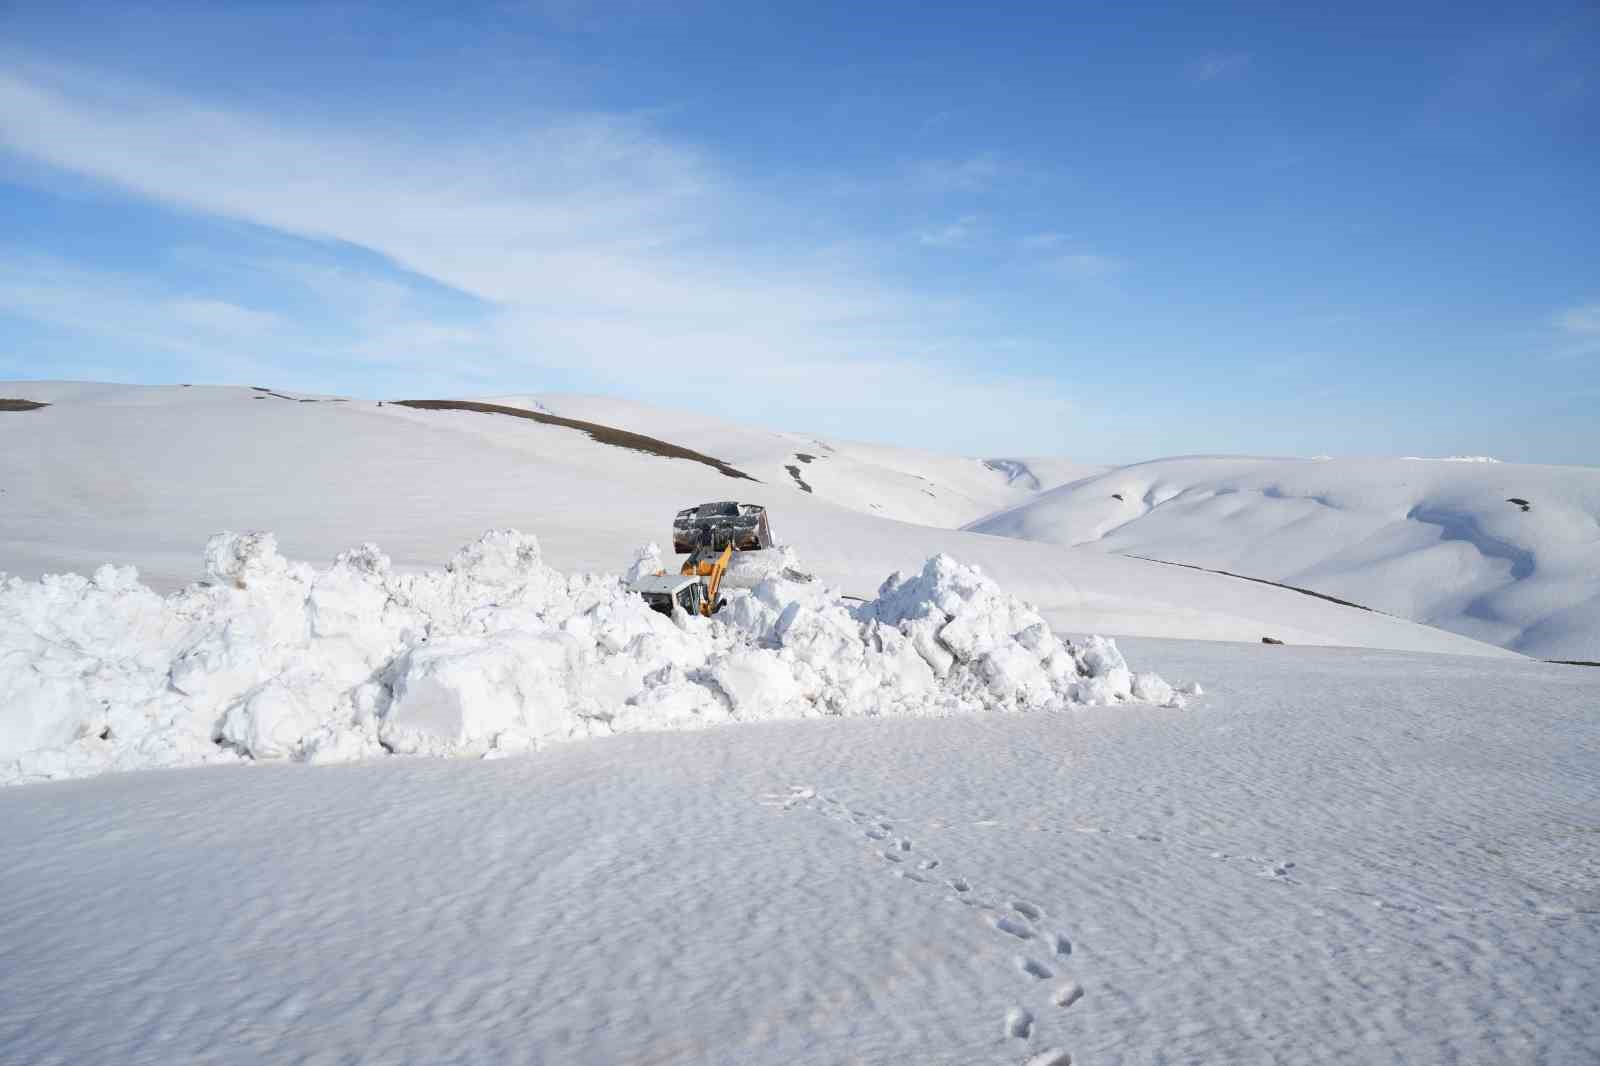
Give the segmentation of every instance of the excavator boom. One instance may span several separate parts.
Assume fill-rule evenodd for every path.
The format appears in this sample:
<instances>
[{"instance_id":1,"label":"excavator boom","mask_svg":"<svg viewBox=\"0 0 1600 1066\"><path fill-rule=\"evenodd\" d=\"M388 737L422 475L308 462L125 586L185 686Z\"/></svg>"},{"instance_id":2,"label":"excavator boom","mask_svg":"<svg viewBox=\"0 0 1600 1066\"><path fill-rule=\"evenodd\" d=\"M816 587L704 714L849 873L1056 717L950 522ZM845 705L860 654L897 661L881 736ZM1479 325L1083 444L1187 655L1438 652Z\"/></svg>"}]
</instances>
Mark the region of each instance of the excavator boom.
<instances>
[{"instance_id":1,"label":"excavator boom","mask_svg":"<svg viewBox=\"0 0 1600 1066\"><path fill-rule=\"evenodd\" d=\"M708 617L721 607L720 588L723 578L727 571L731 559L733 548L730 543L723 551L714 564L711 573L707 577L707 598L702 610Z\"/></svg>"},{"instance_id":2,"label":"excavator boom","mask_svg":"<svg viewBox=\"0 0 1600 1066\"><path fill-rule=\"evenodd\" d=\"M708 617L720 607L719 595L720 586L730 564L733 550L732 544L727 544L720 553L713 555L711 551L702 549L690 555L681 566L680 575L704 578L706 587L706 596L700 612Z\"/></svg>"}]
</instances>

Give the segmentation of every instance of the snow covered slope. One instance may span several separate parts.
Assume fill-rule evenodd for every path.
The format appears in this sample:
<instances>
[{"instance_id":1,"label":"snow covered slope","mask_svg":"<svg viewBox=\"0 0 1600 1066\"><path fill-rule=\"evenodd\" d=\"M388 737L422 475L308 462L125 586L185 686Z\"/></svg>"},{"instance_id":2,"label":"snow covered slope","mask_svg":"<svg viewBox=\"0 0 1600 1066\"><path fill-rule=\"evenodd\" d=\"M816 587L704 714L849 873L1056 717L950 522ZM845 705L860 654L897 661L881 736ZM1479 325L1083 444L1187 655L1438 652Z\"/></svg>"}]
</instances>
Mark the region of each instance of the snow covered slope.
<instances>
[{"instance_id":1,"label":"snow covered slope","mask_svg":"<svg viewBox=\"0 0 1600 1066\"><path fill-rule=\"evenodd\" d=\"M833 503L903 521L953 528L1033 497L1039 491L1101 472L1107 469L1058 458L980 459L749 427L698 414L605 397L562 394L503 396L495 401L514 406L531 406L570 418L626 427L713 454L769 483L797 486Z\"/></svg>"},{"instance_id":2,"label":"snow covered slope","mask_svg":"<svg viewBox=\"0 0 1600 1066\"><path fill-rule=\"evenodd\" d=\"M1159 1063L1587 1063L1600 1060L1600 894L1599 670L1361 651L1132 641L1129 655L1205 684L1209 694L1187 708L1117 707L1054 715L828 720L625 737L496 762L400 761L339 767L259 766L131 774L0 792L0 1059L39 1066L96 1063L486 1063L1015 1066L1057 1049L1081 1066Z\"/></svg>"},{"instance_id":3,"label":"snow covered slope","mask_svg":"<svg viewBox=\"0 0 1600 1066\"><path fill-rule=\"evenodd\" d=\"M754 481L728 477L702 464L619 448L574 430L506 416L275 394L245 388L14 383L0 385L0 394L51 402L50 407L0 416L0 571L27 578L61 570L89 574L102 564L136 565L144 582L168 592L203 576L199 548L218 530L272 530L285 557L323 565L364 542L378 543L402 572L438 567L488 529L511 527L537 535L547 562L564 571L618 572L644 542L668 540L672 514L693 502L732 498L768 505L777 538L796 547L807 568L846 594L871 599L887 574L915 570L940 552L980 567L1010 592L1034 603L1057 631L1258 641L1265 635L1295 643L1334 644L1467 654L1505 654L1498 649L1450 633L1248 582L1085 551L889 520L803 492L787 477ZM742 453L717 454L718 430L704 429L675 442L731 463ZM646 419L621 428L658 436L664 424ZM574 406L567 416L595 415L598 409ZM929 459L929 478L949 467Z\"/></svg>"},{"instance_id":4,"label":"snow covered slope","mask_svg":"<svg viewBox=\"0 0 1600 1066\"><path fill-rule=\"evenodd\" d=\"M1600 468L1408 459L1316 460L1194 457L1167 459L1125 467L1054 489L1037 499L971 524L977 531L1186 563L1305 587L1544 658L1600 660Z\"/></svg>"}]
</instances>

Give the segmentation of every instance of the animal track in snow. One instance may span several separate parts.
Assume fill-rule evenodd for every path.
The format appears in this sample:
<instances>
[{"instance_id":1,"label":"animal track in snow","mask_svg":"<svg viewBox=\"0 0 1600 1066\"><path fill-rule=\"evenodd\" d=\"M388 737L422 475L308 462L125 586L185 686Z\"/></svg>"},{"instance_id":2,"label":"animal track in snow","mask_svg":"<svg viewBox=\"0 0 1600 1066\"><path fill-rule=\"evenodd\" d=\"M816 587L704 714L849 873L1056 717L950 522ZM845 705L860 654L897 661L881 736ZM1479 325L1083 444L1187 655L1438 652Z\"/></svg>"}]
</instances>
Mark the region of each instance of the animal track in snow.
<instances>
[{"instance_id":1,"label":"animal track in snow","mask_svg":"<svg viewBox=\"0 0 1600 1066\"><path fill-rule=\"evenodd\" d=\"M791 809L795 806L815 798L815 791L809 787L791 785L788 792L783 794L773 793L762 794L761 802L767 806L778 806L786 810Z\"/></svg>"},{"instance_id":2,"label":"animal track in snow","mask_svg":"<svg viewBox=\"0 0 1600 1066\"><path fill-rule=\"evenodd\" d=\"M1038 980L1049 980L1053 975L1052 971L1041 962L1026 956L1016 956L1013 963L1021 972Z\"/></svg>"},{"instance_id":3,"label":"animal track in snow","mask_svg":"<svg viewBox=\"0 0 1600 1066\"><path fill-rule=\"evenodd\" d=\"M992 915L989 920L990 924L998 931L1023 940L1031 939L1034 935L1033 930L1026 925L1005 915Z\"/></svg>"},{"instance_id":4,"label":"animal track in snow","mask_svg":"<svg viewBox=\"0 0 1600 1066\"><path fill-rule=\"evenodd\" d=\"M795 786L786 795L766 794L762 802L788 811L801 806L850 826L864 838L897 879L920 885L933 886L936 882L923 874L928 871L948 869L940 858L918 847L910 837L896 833L894 819L843 803L808 786ZM945 897L980 910L986 925L1015 942L1037 942L1057 960L1071 956L1074 947L1066 934L1038 926L1047 916L1044 908L1030 900L1009 895L995 886L981 886L964 876L952 872L936 883L954 894ZM1037 1019L1029 1008L1018 1005L1007 1009L1002 1023L1007 1038L1031 1041L1037 1036ZM1011 964L1031 982L1051 981L1056 972L1037 956L1014 955ZM1068 1066L1072 1057L1062 1048L1048 1048L1027 1059L1027 1066ZM1048 995L1059 1008L1070 1007L1085 995L1076 981L1066 981ZM970 824L985 827L1005 825L999 819L986 819ZM926 824L935 829L947 828L953 824L937 819ZM1061 832L1030 825L1036 831ZM1139 837L1150 841L1153 833Z\"/></svg>"},{"instance_id":5,"label":"animal track in snow","mask_svg":"<svg viewBox=\"0 0 1600 1066\"><path fill-rule=\"evenodd\" d=\"M1012 1038L1027 1039L1031 1036L1034 1019L1032 1013L1021 1007L1012 1007L1006 1012L1004 1027L1005 1035Z\"/></svg>"},{"instance_id":6,"label":"animal track in snow","mask_svg":"<svg viewBox=\"0 0 1600 1066\"><path fill-rule=\"evenodd\" d=\"M1084 996L1084 990L1078 983L1069 981L1057 989L1053 996L1053 1001L1059 1008L1069 1008Z\"/></svg>"},{"instance_id":7,"label":"animal track in snow","mask_svg":"<svg viewBox=\"0 0 1600 1066\"><path fill-rule=\"evenodd\" d=\"M1146 829L1130 831L1116 827L1082 824L1072 824L1064 826L1023 823L1017 827L1025 831L1053 835L1076 833L1110 836L1139 844L1152 844L1200 855L1232 867L1247 869L1253 876L1279 884L1321 891L1372 897L1373 893L1359 888L1304 879L1297 861L1266 856L1252 852L1235 852L1217 848L1214 842ZM1378 899L1372 905L1383 909L1409 913L1430 913L1444 918L1465 919L1493 914L1500 917L1530 917L1519 912L1497 911L1445 902L1437 902L1421 905L1393 899ZM995 818L970 824L988 827L1003 827L1005 823Z\"/></svg>"}]
</instances>

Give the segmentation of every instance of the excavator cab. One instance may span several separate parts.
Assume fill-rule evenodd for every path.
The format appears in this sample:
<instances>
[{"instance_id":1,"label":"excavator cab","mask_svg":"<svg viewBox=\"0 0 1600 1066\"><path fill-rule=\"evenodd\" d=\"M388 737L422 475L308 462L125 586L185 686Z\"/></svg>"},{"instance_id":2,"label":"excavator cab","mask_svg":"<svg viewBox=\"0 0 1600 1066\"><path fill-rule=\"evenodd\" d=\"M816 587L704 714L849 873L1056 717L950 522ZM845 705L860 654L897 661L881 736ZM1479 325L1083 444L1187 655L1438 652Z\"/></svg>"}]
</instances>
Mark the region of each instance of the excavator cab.
<instances>
[{"instance_id":1,"label":"excavator cab","mask_svg":"<svg viewBox=\"0 0 1600 1066\"><path fill-rule=\"evenodd\" d=\"M694 553L683 565L679 574L671 576L664 571L636 578L631 586L652 609L669 616L680 614L710 616L726 604L720 596L720 586L731 557L732 547L725 547L721 553Z\"/></svg>"},{"instance_id":2,"label":"excavator cab","mask_svg":"<svg viewBox=\"0 0 1600 1066\"><path fill-rule=\"evenodd\" d=\"M706 614L706 585L696 576L656 574L642 577L633 583L633 587L652 609L670 617L675 614Z\"/></svg>"}]
</instances>

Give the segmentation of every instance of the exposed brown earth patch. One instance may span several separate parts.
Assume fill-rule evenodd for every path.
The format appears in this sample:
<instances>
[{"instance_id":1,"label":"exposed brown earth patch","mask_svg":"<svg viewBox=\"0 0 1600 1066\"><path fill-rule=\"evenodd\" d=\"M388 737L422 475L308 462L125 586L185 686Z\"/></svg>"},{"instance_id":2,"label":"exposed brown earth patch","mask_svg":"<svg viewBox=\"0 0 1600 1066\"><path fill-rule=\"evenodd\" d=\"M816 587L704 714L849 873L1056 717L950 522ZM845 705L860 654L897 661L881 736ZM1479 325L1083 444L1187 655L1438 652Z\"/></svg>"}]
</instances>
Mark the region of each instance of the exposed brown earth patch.
<instances>
[{"instance_id":1,"label":"exposed brown earth patch","mask_svg":"<svg viewBox=\"0 0 1600 1066\"><path fill-rule=\"evenodd\" d=\"M398 405L423 410L452 410L504 415L585 432L593 440L599 443L667 458L688 460L708 466L729 477L760 482L755 478L717 458L654 438L609 426L508 406L470 401L426 400L391 401Z\"/></svg>"},{"instance_id":2,"label":"exposed brown earth patch","mask_svg":"<svg viewBox=\"0 0 1600 1066\"><path fill-rule=\"evenodd\" d=\"M1305 588L1227 571L1138 555L1129 554L1127 557L1231 577L1284 589L1307 596L1372 613L1383 614L1387 613L1353 602Z\"/></svg>"},{"instance_id":3,"label":"exposed brown earth patch","mask_svg":"<svg viewBox=\"0 0 1600 1066\"><path fill-rule=\"evenodd\" d=\"M0 412L19 412L35 410L50 406L50 404L46 403L14 398L0 398Z\"/></svg>"}]
</instances>

